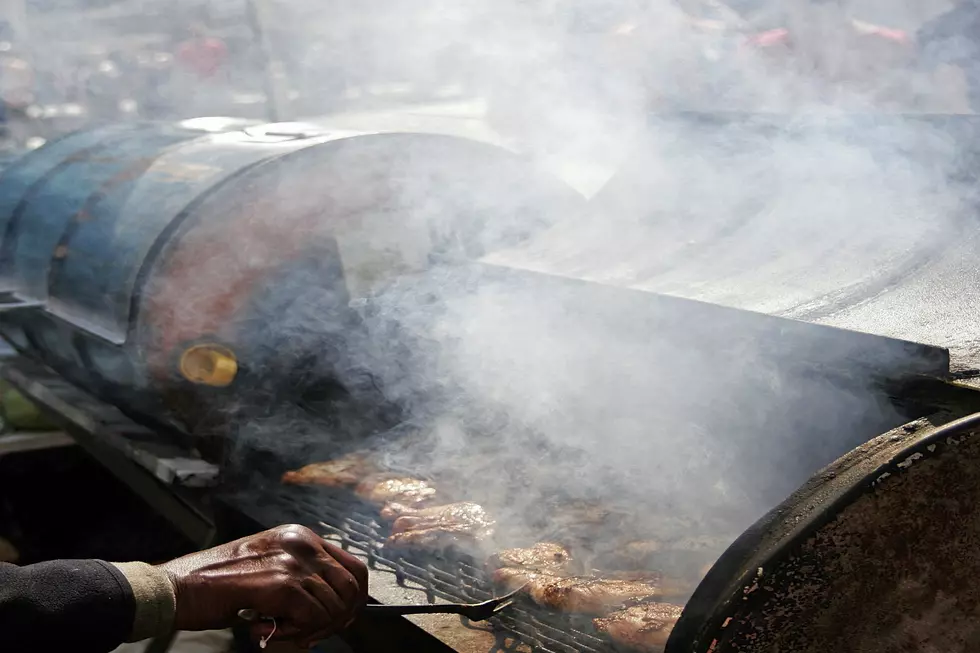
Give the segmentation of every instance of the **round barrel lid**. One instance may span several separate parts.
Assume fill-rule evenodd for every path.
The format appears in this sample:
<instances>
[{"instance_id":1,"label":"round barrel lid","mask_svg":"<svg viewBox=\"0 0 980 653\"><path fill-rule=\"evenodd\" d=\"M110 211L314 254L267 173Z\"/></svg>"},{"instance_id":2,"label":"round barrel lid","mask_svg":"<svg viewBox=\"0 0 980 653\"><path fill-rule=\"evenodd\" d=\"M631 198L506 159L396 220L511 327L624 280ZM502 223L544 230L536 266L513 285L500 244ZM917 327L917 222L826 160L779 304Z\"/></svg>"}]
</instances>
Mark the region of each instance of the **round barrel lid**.
<instances>
[{"instance_id":1,"label":"round barrel lid","mask_svg":"<svg viewBox=\"0 0 980 653\"><path fill-rule=\"evenodd\" d=\"M809 482L740 537L713 567L689 602L668 643L667 653L785 653L940 651L947 653L975 651L980 647L980 593L975 584L980 565L980 413L935 428L922 421L884 435L856 449L813 477Z\"/></svg>"}]
</instances>

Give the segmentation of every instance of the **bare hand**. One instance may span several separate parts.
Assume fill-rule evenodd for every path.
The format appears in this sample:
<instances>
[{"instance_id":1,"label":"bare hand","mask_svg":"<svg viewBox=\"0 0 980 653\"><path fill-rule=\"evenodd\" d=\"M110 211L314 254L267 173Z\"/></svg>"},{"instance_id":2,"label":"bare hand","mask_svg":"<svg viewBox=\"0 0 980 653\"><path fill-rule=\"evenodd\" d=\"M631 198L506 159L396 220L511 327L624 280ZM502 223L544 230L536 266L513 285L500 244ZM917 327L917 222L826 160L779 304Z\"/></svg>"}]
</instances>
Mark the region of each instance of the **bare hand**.
<instances>
[{"instance_id":1,"label":"bare hand","mask_svg":"<svg viewBox=\"0 0 980 653\"><path fill-rule=\"evenodd\" d=\"M171 577L176 593L175 627L179 630L205 630L226 628L232 625L239 610L250 609L276 620L275 639L290 639L305 647L336 633L351 623L358 608L367 602L368 570L362 562L340 549L327 543L309 529L297 524L276 528L207 550L182 557L159 566ZM271 622L252 625L252 634L257 639L268 635L272 630Z\"/></svg>"}]
</instances>

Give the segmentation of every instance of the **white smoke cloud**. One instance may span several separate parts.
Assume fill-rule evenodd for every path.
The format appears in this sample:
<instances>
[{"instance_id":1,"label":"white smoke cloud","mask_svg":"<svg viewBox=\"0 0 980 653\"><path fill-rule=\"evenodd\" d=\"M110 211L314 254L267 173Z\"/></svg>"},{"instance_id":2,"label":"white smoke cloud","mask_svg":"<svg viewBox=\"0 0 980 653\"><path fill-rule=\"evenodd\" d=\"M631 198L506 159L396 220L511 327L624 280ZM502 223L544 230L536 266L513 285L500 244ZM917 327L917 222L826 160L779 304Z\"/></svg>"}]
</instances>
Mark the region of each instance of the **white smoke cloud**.
<instances>
[{"instance_id":1,"label":"white smoke cloud","mask_svg":"<svg viewBox=\"0 0 980 653\"><path fill-rule=\"evenodd\" d=\"M276 292L302 298L299 304L273 306L264 316L261 347L291 363L310 354L309 375L334 377L365 403L384 395L423 434L424 446L379 451L402 469L454 478L457 493L484 503L523 538L543 537L528 518L553 496L601 500L634 516L622 533L591 533L594 539L739 531L832 459L902 419L875 381L910 364L905 352L883 350L868 368L849 341L815 339L784 324L757 328L751 316L664 300L655 293L801 318L847 309L886 289L888 280L925 258L960 228L965 192L948 178L957 146L930 122L866 112L916 106L917 97L901 85L912 49L875 42L851 31L850 15L833 3L781 12L798 40L796 54L748 48L728 13L666 2L471 2L406 5L375 0L357 3L263 3L264 28L295 83L285 106L290 118L377 107L384 102L431 103L454 87L501 141L541 166L601 166L619 174L585 206L567 212L554 227L518 247L499 248L499 220L527 219L530 234L542 216L515 211L510 191L521 186L492 165L481 168L494 182L438 171L415 175L403 151L377 166L393 198L376 212L377 233L337 226L339 216L323 215L324 231L341 230L341 254L351 279L359 326L337 319L336 294L315 292L316 275L297 275ZM403 275L357 276L358 254L405 244L392 221L438 238L441 226L461 220L487 228L469 253L483 261L475 268L433 265L421 254ZM291 457L323 455L340 435L358 438L362 422L325 428L301 411L291 410L248 424L249 443ZM779 110L776 117L698 116L690 111ZM477 170L477 154L445 164L446 169ZM919 12L905 6L891 14L910 26ZM500 250L482 257L490 239Z\"/></svg>"}]
</instances>

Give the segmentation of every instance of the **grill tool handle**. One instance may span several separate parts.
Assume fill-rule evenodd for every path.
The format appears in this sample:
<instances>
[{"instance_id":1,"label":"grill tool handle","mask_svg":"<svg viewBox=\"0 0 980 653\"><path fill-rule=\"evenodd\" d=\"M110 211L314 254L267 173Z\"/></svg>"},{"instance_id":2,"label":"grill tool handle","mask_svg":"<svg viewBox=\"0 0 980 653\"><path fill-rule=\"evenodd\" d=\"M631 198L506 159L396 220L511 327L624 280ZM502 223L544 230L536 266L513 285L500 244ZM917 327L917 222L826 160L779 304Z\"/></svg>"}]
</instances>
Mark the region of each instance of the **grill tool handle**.
<instances>
[{"instance_id":1,"label":"grill tool handle","mask_svg":"<svg viewBox=\"0 0 980 653\"><path fill-rule=\"evenodd\" d=\"M363 609L369 614L376 615L399 616L418 614L459 614L473 622L483 621L492 617L514 603L515 597L527 586L525 585L503 596L488 600L481 603L471 604L450 603L446 604L398 605L369 604Z\"/></svg>"},{"instance_id":2,"label":"grill tool handle","mask_svg":"<svg viewBox=\"0 0 980 653\"><path fill-rule=\"evenodd\" d=\"M464 614L473 606L456 604L433 604L411 605L397 605L369 604L364 607L365 612L372 615L389 616L401 616L417 614Z\"/></svg>"}]
</instances>

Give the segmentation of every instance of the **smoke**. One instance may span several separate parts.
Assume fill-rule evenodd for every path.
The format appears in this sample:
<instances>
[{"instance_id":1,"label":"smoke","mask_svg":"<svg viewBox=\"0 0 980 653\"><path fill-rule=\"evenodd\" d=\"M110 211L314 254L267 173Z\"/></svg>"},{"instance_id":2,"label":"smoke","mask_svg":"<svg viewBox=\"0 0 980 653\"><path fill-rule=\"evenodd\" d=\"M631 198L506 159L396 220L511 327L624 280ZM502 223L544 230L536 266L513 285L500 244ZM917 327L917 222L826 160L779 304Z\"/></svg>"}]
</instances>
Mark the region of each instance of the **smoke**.
<instances>
[{"instance_id":1,"label":"smoke","mask_svg":"<svg viewBox=\"0 0 980 653\"><path fill-rule=\"evenodd\" d=\"M439 176L399 175L397 220L409 225L446 224L475 212L486 233L467 232L487 254L477 263L421 266L356 286L340 321L337 295L319 291L316 274L275 281L295 305L266 307L252 336L282 359L293 376L300 359L307 379L332 378L342 390L314 407L277 408L244 426L240 446L270 450L292 465L366 446L393 468L438 479L448 496L482 502L498 519L501 540L517 545L552 536L612 547L630 539L715 535L724 544L822 467L855 446L909 418L892 406L882 381L931 369L920 350L818 330L743 311L833 323L835 317L886 292L961 235L972 194L957 176L959 145L939 121L881 112L917 106L917 85L897 83L911 75L906 45L867 41L836 3L794 4L773 21L802 35L795 52L751 50L741 35L696 25L677 4L662 2L639 8L582 2L578 12L519 3L454 5L454 11L386 15L346 66L363 79L467 83L486 98L486 119L502 139L540 164L607 165L617 172L591 202L515 248L478 242L500 220L513 221L513 207L502 207L501 183L446 185ZM572 528L566 506L592 503L624 518ZM353 250L366 251L392 234L361 231ZM346 276L359 279L356 251L343 252ZM892 322L868 329L900 336L902 325ZM729 113L734 108L769 112L752 115ZM458 160L447 167L469 168L472 160Z\"/></svg>"},{"instance_id":2,"label":"smoke","mask_svg":"<svg viewBox=\"0 0 980 653\"><path fill-rule=\"evenodd\" d=\"M364 406L399 406L399 413L370 424L352 418L322 422L278 412L252 425L249 443L285 455L295 464L342 450L369 448L390 467L438 479L448 496L479 501L498 517L502 542L518 544L548 537L613 548L630 539L719 536L724 544L823 466L860 443L908 419L890 404L883 381L937 370L925 352L901 344L770 318L749 310L819 320L868 301L956 239L968 195L955 179L956 149L944 131L929 121L869 117L715 118L690 114L655 118L650 139L622 174L582 212L572 213L517 247L489 247L479 262L440 264L388 276L350 300L351 314L338 326L338 300L310 275L293 277L286 286L307 291L287 294L296 309L274 305L259 321L271 330L258 337L292 367L297 351L318 353L310 377L336 379L352 396L319 414L364 416ZM410 224L439 223L474 205L492 226L498 218L499 196L478 186L448 185L437 177L407 175L397 220ZM600 505L621 518L582 525L566 514L575 502ZM370 250L370 237L354 241ZM269 288L282 294L281 279Z\"/></svg>"},{"instance_id":3,"label":"smoke","mask_svg":"<svg viewBox=\"0 0 980 653\"><path fill-rule=\"evenodd\" d=\"M906 419L890 404L881 380L927 369L918 351L778 321L761 313L825 322L885 292L961 235L972 194L955 174L960 146L939 122L883 113L927 107L912 45L869 36L838 3L791 3L773 16L748 11L740 18L707 3L585 1L532 3L470 0L398 8L391 2L363 2L331 11L322 2L292 3L287 12L262 2L268 41L296 84L278 99L291 117L338 124L324 113L451 98L472 103L499 141L525 154L527 167L483 165L484 150L404 149L363 159L378 168L308 181L281 197L309 207L328 184L387 181L385 204L360 221L324 214L319 237L336 239L344 284L322 260L302 260L253 298L236 344L253 395L229 409L243 418L238 448L268 451L284 466L367 446L394 468L440 479L450 496L482 502L499 519L501 538L511 544L568 535L562 506L592 502L626 518L583 526L575 538L612 545L631 538L712 535L732 538L823 466L858 444ZM595 166L613 178L588 202L547 204L548 193L522 195L534 165L559 170ZM795 45L747 43L747 35L768 28L789 28ZM399 256L410 262L379 275L373 267ZM888 14L912 27L911 7ZM895 321L873 330L902 335ZM276 214L248 218L269 227ZM501 233L529 236L517 246Z\"/></svg>"},{"instance_id":4,"label":"smoke","mask_svg":"<svg viewBox=\"0 0 980 653\"><path fill-rule=\"evenodd\" d=\"M373 300L373 315L365 316L370 340L377 342L394 330L398 345L365 362L388 397L409 408L427 446L420 451L410 447L388 454L393 467L458 478L457 493L482 502L507 524L522 524L554 495L596 501L634 516L624 533L591 532L592 541L611 545L627 536L640 538L735 532L794 489L817 468L891 424L902 422L873 381L908 363L895 351L872 356L874 369L861 364L852 344L822 342L772 324L762 330L746 326L746 316L708 310L699 305L658 301L637 293L585 287L572 281L479 268L435 271L417 279L403 279ZM684 532L671 532L678 518L686 519Z\"/></svg>"}]
</instances>

